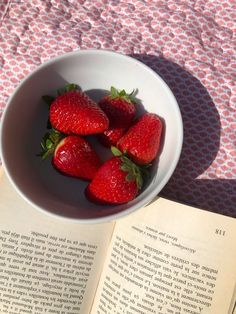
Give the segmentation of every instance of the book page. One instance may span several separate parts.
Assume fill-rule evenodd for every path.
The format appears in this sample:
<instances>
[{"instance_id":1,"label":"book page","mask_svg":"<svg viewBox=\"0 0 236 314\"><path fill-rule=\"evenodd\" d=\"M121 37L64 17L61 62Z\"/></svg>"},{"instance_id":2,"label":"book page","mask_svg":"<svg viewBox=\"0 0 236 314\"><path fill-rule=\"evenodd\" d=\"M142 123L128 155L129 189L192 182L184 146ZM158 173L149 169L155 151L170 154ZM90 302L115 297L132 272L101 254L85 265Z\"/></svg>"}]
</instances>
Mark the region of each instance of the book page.
<instances>
[{"instance_id":1,"label":"book page","mask_svg":"<svg viewBox=\"0 0 236 314\"><path fill-rule=\"evenodd\" d=\"M204 211L164 199L159 198L150 205L127 217L117 222L106 262L104 266L94 304L91 313L102 314L107 313L146 314L150 313L161 314L182 314L186 313L195 314L225 314L232 313L232 300L236 276L236 252L235 248L236 232L236 221L228 217Z\"/></svg>"},{"instance_id":2,"label":"book page","mask_svg":"<svg viewBox=\"0 0 236 314\"><path fill-rule=\"evenodd\" d=\"M0 305L0 314L30 313L39 314L51 313L58 314L72 314L89 313L103 264L108 245L114 228L114 224L82 225L51 217L39 212L26 203L14 190L2 172L0 178Z\"/></svg>"},{"instance_id":3,"label":"book page","mask_svg":"<svg viewBox=\"0 0 236 314\"><path fill-rule=\"evenodd\" d=\"M233 295L232 302L230 310L230 314L236 314L236 281L235 283L234 294Z\"/></svg>"}]
</instances>

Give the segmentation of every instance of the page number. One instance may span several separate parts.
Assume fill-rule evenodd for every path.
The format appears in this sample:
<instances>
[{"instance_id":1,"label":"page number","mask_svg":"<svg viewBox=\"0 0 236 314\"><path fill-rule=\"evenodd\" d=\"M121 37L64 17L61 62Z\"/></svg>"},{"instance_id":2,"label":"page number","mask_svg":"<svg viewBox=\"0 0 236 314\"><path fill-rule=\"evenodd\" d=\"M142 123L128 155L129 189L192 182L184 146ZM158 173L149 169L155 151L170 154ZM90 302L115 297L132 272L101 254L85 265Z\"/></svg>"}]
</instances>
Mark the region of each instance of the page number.
<instances>
[{"instance_id":1,"label":"page number","mask_svg":"<svg viewBox=\"0 0 236 314\"><path fill-rule=\"evenodd\" d=\"M226 233L225 230L219 229L215 229L215 234L222 236L225 236Z\"/></svg>"}]
</instances>

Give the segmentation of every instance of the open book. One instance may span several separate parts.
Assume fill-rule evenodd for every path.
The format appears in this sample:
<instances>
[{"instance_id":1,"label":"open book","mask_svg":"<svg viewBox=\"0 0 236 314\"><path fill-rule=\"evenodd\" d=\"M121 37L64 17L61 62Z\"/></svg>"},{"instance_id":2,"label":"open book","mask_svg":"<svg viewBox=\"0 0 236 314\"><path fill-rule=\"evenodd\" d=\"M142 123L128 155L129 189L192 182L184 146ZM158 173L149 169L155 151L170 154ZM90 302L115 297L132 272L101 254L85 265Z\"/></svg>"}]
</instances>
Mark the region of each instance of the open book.
<instances>
[{"instance_id":1,"label":"open book","mask_svg":"<svg viewBox=\"0 0 236 314\"><path fill-rule=\"evenodd\" d=\"M81 225L53 218L37 211L25 202L14 190L3 173L0 175L0 314L28 313L37 314L41 313L70 314L108 313L145 314L151 313L160 314L180 314L184 313L197 314L224 314L233 313L235 305L236 255L236 221L232 218L212 213L160 198L133 214L113 223L93 225Z\"/></svg>"}]
</instances>

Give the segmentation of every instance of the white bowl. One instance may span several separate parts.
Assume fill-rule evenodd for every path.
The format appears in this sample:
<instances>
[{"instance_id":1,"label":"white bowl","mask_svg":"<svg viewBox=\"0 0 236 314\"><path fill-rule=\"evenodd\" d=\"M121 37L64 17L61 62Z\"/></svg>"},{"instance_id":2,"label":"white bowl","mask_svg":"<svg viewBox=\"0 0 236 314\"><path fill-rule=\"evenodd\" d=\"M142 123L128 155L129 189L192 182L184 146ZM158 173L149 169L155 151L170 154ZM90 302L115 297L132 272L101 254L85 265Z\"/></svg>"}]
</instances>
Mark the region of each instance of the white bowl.
<instances>
[{"instance_id":1,"label":"white bowl","mask_svg":"<svg viewBox=\"0 0 236 314\"><path fill-rule=\"evenodd\" d=\"M10 98L2 118L1 133L1 140L2 162L7 175L13 185L20 195L33 206L45 213L83 223L91 223L104 222L117 219L130 213L144 206L154 199L165 185L171 176L178 162L182 147L183 135L183 127L181 115L177 102L171 91L164 81L151 69L136 59L110 51L98 50L82 50L69 53L44 63L24 79L16 89ZM134 89L138 89L137 97L146 111L156 113L163 119L165 126L162 141L162 149L157 164L150 179L142 193L132 201L126 204L114 206L103 206L90 203L84 196L84 189L87 183L74 178L63 176L52 168L50 161L43 161L35 155L40 151L41 139L46 130L46 123L48 115L48 109L41 99L43 95L52 95L67 83L76 83L96 101L112 86L130 92ZM103 148L100 148L104 157Z\"/></svg>"}]
</instances>

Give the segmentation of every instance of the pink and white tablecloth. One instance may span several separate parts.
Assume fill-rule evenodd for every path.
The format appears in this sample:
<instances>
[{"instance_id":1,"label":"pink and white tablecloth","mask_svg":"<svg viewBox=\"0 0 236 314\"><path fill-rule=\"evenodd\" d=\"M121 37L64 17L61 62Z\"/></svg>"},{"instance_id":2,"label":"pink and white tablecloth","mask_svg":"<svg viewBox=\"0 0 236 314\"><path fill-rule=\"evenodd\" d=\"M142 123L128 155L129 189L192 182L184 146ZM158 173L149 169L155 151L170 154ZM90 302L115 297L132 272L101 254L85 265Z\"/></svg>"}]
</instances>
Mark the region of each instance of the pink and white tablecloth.
<instances>
[{"instance_id":1,"label":"pink and white tablecloth","mask_svg":"<svg viewBox=\"0 0 236 314\"><path fill-rule=\"evenodd\" d=\"M4 111L8 97L21 80L31 71L46 60L73 50L91 48L114 50L138 58L156 71L169 85L176 97L182 113L184 125L184 142L182 154L177 168L172 178L162 191L161 195L226 215L236 217L236 4L235 0L103 0L0 0L0 115Z\"/></svg>"}]
</instances>

